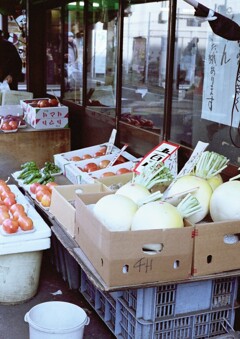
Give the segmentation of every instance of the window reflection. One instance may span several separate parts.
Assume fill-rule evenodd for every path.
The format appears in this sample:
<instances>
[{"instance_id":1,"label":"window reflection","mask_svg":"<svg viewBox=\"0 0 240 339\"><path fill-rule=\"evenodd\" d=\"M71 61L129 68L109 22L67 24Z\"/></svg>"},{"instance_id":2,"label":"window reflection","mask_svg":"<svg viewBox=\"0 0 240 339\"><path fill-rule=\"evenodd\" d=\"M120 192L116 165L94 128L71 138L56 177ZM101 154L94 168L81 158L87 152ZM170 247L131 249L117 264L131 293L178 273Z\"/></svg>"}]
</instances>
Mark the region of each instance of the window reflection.
<instances>
[{"instance_id":1,"label":"window reflection","mask_svg":"<svg viewBox=\"0 0 240 339\"><path fill-rule=\"evenodd\" d=\"M78 103L82 103L83 72L83 56L84 34L84 26L83 22L84 12L84 4L81 0L76 2L70 2L67 6L67 18L65 28L66 29L65 36L66 41L64 45L64 99L71 100Z\"/></svg>"},{"instance_id":2,"label":"window reflection","mask_svg":"<svg viewBox=\"0 0 240 339\"><path fill-rule=\"evenodd\" d=\"M90 1L88 9L88 43L87 48L88 52L87 69L87 106L95 109L99 111L115 117L116 95L116 59L117 37L117 26L118 2L96 1Z\"/></svg>"},{"instance_id":3,"label":"window reflection","mask_svg":"<svg viewBox=\"0 0 240 339\"><path fill-rule=\"evenodd\" d=\"M48 94L60 96L61 78L61 50L62 46L61 37L61 8L56 8L47 11L46 18L46 23L47 27L46 29L47 33L46 50L46 72L47 92Z\"/></svg>"},{"instance_id":4,"label":"window reflection","mask_svg":"<svg viewBox=\"0 0 240 339\"><path fill-rule=\"evenodd\" d=\"M209 143L209 148L226 156L230 159L233 164L239 165L238 148L240 147L238 93L238 89L236 85L236 79L238 79L239 49L239 41L231 41L213 32L209 23L201 18L194 16L194 8L187 4L179 1L177 13L175 61L174 88L172 107L171 134L171 140L186 146L193 148L199 140ZM204 0L200 2L205 6L240 24L240 6L239 2L235 0L221 1L208 1ZM223 29L224 23L219 22Z\"/></svg>"},{"instance_id":5,"label":"window reflection","mask_svg":"<svg viewBox=\"0 0 240 339\"><path fill-rule=\"evenodd\" d=\"M144 3L134 5L130 5L125 9L124 24L123 63L123 76L122 81L123 85L122 94L122 109L121 120L132 125L160 133L163 123L164 96L165 90L166 62L167 43L168 33L167 29L168 25L168 1Z\"/></svg>"}]
</instances>

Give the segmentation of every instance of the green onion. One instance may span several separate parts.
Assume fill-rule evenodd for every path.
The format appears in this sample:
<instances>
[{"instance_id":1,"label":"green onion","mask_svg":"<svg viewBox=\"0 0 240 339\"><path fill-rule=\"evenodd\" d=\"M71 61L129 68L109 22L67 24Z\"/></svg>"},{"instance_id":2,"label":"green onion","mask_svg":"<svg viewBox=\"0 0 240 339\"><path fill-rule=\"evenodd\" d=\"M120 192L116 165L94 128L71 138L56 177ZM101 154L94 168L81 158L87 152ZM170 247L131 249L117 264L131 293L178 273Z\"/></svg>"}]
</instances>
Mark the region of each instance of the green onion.
<instances>
[{"instance_id":1,"label":"green onion","mask_svg":"<svg viewBox=\"0 0 240 339\"><path fill-rule=\"evenodd\" d=\"M220 173L226 168L229 161L226 157L217 153L208 151L204 151L201 155L195 167L194 174L199 177L206 179L208 179Z\"/></svg>"},{"instance_id":2,"label":"green onion","mask_svg":"<svg viewBox=\"0 0 240 339\"><path fill-rule=\"evenodd\" d=\"M173 176L170 171L168 167L167 167L161 162L153 162L155 163L150 163L146 166L144 167L143 171L139 174L134 174L132 181L134 183L140 184L150 190L154 185L166 183L173 180Z\"/></svg>"},{"instance_id":3,"label":"green onion","mask_svg":"<svg viewBox=\"0 0 240 339\"><path fill-rule=\"evenodd\" d=\"M185 218L186 218L197 212L198 212L201 210L201 206L199 202L196 197L195 197L190 193L186 195L177 206L177 208L184 219Z\"/></svg>"}]
</instances>

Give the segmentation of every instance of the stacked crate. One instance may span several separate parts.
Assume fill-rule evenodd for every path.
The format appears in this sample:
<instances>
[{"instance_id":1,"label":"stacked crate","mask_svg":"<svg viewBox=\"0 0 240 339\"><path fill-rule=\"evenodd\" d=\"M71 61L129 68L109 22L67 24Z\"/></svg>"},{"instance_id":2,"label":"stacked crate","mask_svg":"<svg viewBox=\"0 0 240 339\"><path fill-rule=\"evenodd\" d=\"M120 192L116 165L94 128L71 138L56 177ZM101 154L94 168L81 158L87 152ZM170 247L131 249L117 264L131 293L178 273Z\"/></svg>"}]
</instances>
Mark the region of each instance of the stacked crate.
<instances>
[{"instance_id":1,"label":"stacked crate","mask_svg":"<svg viewBox=\"0 0 240 339\"><path fill-rule=\"evenodd\" d=\"M236 277L209 280L197 282L161 285L156 287L135 289L129 289L116 292L103 292L97 289L82 270L81 275L81 286L80 290L84 297L95 310L116 337L123 339L202 339L214 337L227 333L224 324L226 321L233 326L235 315L235 301L237 297L238 281Z\"/></svg>"}]
</instances>

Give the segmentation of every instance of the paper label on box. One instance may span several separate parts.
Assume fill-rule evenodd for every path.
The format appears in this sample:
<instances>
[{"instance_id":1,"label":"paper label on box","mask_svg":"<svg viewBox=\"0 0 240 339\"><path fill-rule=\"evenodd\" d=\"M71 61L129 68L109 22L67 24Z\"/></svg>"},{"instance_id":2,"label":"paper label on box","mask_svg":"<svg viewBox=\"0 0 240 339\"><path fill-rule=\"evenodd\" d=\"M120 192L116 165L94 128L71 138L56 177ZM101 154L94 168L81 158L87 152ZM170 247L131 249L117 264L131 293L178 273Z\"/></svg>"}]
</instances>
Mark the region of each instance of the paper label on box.
<instances>
[{"instance_id":1,"label":"paper label on box","mask_svg":"<svg viewBox=\"0 0 240 339\"><path fill-rule=\"evenodd\" d=\"M177 175L177 150L178 150L180 146L169 142L163 141L165 142L162 142L153 149L144 157L143 158L136 167L134 171L138 173L141 173L145 166L149 164L149 163L162 162L169 168L174 177Z\"/></svg>"},{"instance_id":2,"label":"paper label on box","mask_svg":"<svg viewBox=\"0 0 240 339\"><path fill-rule=\"evenodd\" d=\"M32 116L30 117L39 118L46 118L50 119L52 118L56 119L61 118L67 118L68 116L68 107L66 106L54 107L42 108L34 107L30 105L29 104L27 108L27 113Z\"/></svg>"},{"instance_id":3,"label":"paper label on box","mask_svg":"<svg viewBox=\"0 0 240 339\"><path fill-rule=\"evenodd\" d=\"M64 128L68 126L68 118L50 119L46 119L42 118L44 119L32 119L30 123L32 127L39 129L45 129L50 128L48 129L55 128Z\"/></svg>"}]
</instances>

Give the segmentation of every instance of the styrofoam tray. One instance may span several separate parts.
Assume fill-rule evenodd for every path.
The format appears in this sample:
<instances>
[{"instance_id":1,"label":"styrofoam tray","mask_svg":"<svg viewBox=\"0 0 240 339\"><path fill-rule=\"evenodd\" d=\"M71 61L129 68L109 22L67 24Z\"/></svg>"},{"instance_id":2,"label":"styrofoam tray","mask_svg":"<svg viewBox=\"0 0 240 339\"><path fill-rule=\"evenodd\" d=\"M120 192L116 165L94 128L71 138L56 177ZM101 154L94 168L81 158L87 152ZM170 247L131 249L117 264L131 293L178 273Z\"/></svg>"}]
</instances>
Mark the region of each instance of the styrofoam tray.
<instances>
[{"instance_id":1,"label":"styrofoam tray","mask_svg":"<svg viewBox=\"0 0 240 339\"><path fill-rule=\"evenodd\" d=\"M33 240L36 240L51 237L51 230L50 228L39 214L35 209L29 202L27 199L21 192L16 185L9 185L11 191L15 194L17 202L28 207L27 213L29 217L33 220L34 228L35 232L24 232L24 234L20 232L19 236L12 237L8 237L0 233L0 254L5 251L4 247L11 243L15 243L14 246L17 249L21 242L24 241L24 244L26 244L26 248Z\"/></svg>"},{"instance_id":2,"label":"styrofoam tray","mask_svg":"<svg viewBox=\"0 0 240 339\"><path fill-rule=\"evenodd\" d=\"M0 229L0 233L4 236L15 236L24 235L35 232L36 230L33 226L33 229L32 230L24 231L19 228L17 232L13 233L9 233L5 232L1 224Z\"/></svg>"}]
</instances>

